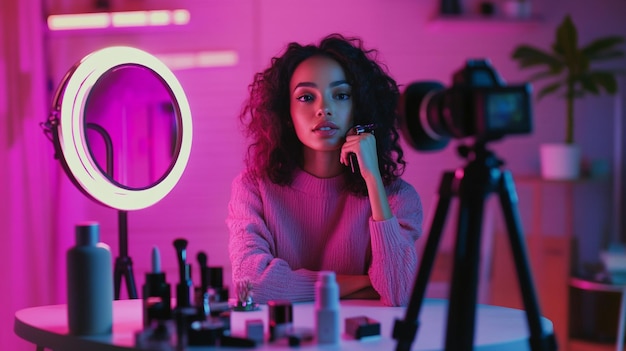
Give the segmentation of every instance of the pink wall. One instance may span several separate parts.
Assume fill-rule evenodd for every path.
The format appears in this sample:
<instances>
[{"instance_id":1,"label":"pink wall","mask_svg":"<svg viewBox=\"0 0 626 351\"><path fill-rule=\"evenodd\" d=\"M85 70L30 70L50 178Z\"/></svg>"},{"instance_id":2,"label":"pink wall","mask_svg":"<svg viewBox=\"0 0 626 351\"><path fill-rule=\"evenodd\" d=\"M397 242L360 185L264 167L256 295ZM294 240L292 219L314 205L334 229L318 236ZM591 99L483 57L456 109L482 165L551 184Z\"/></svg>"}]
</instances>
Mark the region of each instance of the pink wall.
<instances>
[{"instance_id":1,"label":"pink wall","mask_svg":"<svg viewBox=\"0 0 626 351\"><path fill-rule=\"evenodd\" d=\"M43 67L48 67L53 84L57 84L70 66L89 52L110 45L131 45L155 54L217 50L235 50L239 57L238 65L231 67L181 70L175 72L187 93L194 119L194 138L189 164L179 184L163 201L148 209L129 213L129 252L134 262L135 277L139 288L150 263L150 251L153 245L160 246L164 267L172 283L176 282L173 240L181 236L189 240L189 257L194 261L199 249L208 253L210 265L224 265L227 280L230 274L227 250L227 232L224 222L232 178L241 170L245 146L236 117L253 74L264 67L290 41L311 42L332 31L362 37L368 47L378 48L391 73L401 85L430 78L449 85L452 72L461 67L466 58L488 57L506 81L520 82L527 77L509 57L514 46L523 42L546 46L551 43L553 29L567 12L581 27L580 40L607 34L626 33L623 17L626 5L623 0L605 0L591 12L587 0L532 2L541 20L526 23L506 22L445 22L433 20L439 1L326 0L309 3L288 0L200 1L167 1L168 7L186 7L192 12L190 25L178 28L128 29L49 33L47 41L36 30L26 29L25 23L41 25L38 21L38 1L30 0L18 5L2 3L0 22L4 22L0 66L0 118L2 133L0 159L10 174L3 170L0 223L2 229L0 259L4 266L2 289L3 298L0 335L19 347L27 347L11 333L13 311L29 306L65 302L64 253L73 242L72 225L81 220L96 220L101 223L102 239L111 246L115 257L118 253L116 212L86 199L62 174L58 162L52 160L52 145L44 138L37 124L45 119L50 101L43 91ZM538 174L537 146L542 142L562 140L563 104L553 97L535 105L535 130L532 135L508 138L492 145L515 175ZM612 160L613 98L589 98L576 107L581 110L577 135L588 158ZM409 165L404 176L422 195L426 211L431 211L442 172L464 164L451 145L446 150L431 154L405 149ZM593 258L600 244L598 235L585 235L606 223L606 207L610 200L607 189L600 191L582 191L580 202L597 204L595 211L580 209L576 227L592 251L586 255ZM49 8L59 13L82 10L86 2L49 0ZM529 189L519 187L523 219L530 210ZM562 227L547 228L553 235L564 235ZM33 76L25 77L19 74L18 66ZM146 2L145 7L158 7L158 2ZM12 33L16 33L22 44L15 42ZM25 87L25 78L33 85ZM547 200L561 196L558 192ZM36 111L23 109L28 105Z\"/></svg>"}]
</instances>

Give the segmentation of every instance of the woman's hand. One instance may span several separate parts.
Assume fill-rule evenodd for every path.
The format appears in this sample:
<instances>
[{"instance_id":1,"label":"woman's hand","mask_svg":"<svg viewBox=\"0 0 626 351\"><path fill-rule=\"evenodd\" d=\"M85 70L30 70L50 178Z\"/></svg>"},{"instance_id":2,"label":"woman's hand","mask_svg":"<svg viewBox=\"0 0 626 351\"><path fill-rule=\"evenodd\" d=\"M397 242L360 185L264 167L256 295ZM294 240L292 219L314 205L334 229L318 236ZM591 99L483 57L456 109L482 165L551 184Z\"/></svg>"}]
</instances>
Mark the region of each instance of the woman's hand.
<instances>
[{"instance_id":1,"label":"woman's hand","mask_svg":"<svg viewBox=\"0 0 626 351\"><path fill-rule=\"evenodd\" d=\"M350 294L342 296L341 299L366 299L371 300L376 299L376 300L380 299L380 295L374 288L370 286Z\"/></svg>"},{"instance_id":2,"label":"woman's hand","mask_svg":"<svg viewBox=\"0 0 626 351\"><path fill-rule=\"evenodd\" d=\"M368 133L363 133L356 135L346 135L346 141L342 146L340 163L350 167L350 156L352 153L356 157L358 164L358 168L363 178L367 181L377 177L380 178L380 172L378 166L378 162L376 144L376 140L374 134ZM356 168L353 164L353 169L357 169Z\"/></svg>"},{"instance_id":3,"label":"woman's hand","mask_svg":"<svg viewBox=\"0 0 626 351\"><path fill-rule=\"evenodd\" d=\"M345 299L377 299L381 296L373 289L368 275L337 275L337 282L339 286L340 298Z\"/></svg>"},{"instance_id":4,"label":"woman's hand","mask_svg":"<svg viewBox=\"0 0 626 351\"><path fill-rule=\"evenodd\" d=\"M380 221L390 219L393 215L390 208L378 165L378 160L375 135L369 133L363 133L356 135L347 135L346 140L341 150L341 163L348 166L350 165L350 155L354 153L358 162L360 172L366 183L367 188L372 209L372 218L376 221Z\"/></svg>"}]
</instances>

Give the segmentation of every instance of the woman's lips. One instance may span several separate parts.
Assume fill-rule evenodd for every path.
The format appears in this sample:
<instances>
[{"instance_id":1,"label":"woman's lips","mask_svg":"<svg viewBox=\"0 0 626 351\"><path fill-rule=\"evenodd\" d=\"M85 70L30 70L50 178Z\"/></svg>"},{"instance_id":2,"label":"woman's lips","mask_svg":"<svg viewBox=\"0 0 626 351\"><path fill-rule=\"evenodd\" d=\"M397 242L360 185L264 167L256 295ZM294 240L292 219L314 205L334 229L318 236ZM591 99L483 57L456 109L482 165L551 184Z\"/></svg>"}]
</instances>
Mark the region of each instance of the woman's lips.
<instances>
[{"instance_id":1,"label":"woman's lips","mask_svg":"<svg viewBox=\"0 0 626 351\"><path fill-rule=\"evenodd\" d=\"M335 124L331 122L322 122L314 127L312 131L317 134L324 137L327 136L332 136L338 133L339 129L339 127Z\"/></svg>"}]
</instances>

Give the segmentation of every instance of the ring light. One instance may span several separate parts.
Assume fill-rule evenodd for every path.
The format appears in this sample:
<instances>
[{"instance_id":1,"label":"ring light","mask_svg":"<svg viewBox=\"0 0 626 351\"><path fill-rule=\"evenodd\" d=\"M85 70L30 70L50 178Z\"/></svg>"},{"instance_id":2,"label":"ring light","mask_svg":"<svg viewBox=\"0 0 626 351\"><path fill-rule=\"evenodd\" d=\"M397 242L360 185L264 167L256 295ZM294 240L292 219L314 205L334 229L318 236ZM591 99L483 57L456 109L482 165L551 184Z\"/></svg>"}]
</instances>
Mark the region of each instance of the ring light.
<instances>
[{"instance_id":1,"label":"ring light","mask_svg":"<svg viewBox=\"0 0 626 351\"><path fill-rule=\"evenodd\" d=\"M106 206L125 211L142 209L151 206L162 199L170 192L180 179L189 159L192 140L192 122L189 104L182 87L172 72L160 60L148 53L132 47L118 46L103 49L89 54L67 72L55 95L51 119L53 127L55 146L66 171L74 183L88 196ZM166 170L163 175L155 178L153 182L141 187L131 187L114 180L112 175L103 171L103 167L94 158L87 137L86 111L89 100L95 88L112 72L127 67L134 67L146 70L162 83L164 89L168 92L175 121L173 129L171 163L165 166Z\"/></svg>"}]
</instances>

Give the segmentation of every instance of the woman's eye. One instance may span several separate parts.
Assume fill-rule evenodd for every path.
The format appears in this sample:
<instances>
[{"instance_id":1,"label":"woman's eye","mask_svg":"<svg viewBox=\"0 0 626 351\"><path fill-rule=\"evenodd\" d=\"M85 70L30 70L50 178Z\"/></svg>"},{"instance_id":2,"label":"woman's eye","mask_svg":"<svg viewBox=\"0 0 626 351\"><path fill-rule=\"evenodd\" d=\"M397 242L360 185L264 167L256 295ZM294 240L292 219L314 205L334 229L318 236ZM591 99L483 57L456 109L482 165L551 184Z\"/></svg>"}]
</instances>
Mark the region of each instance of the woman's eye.
<instances>
[{"instance_id":1,"label":"woman's eye","mask_svg":"<svg viewBox=\"0 0 626 351\"><path fill-rule=\"evenodd\" d=\"M312 100L314 98L309 94L304 94L299 96L298 97L297 95L296 100L303 102L307 102Z\"/></svg>"},{"instance_id":2,"label":"woman's eye","mask_svg":"<svg viewBox=\"0 0 626 351\"><path fill-rule=\"evenodd\" d=\"M334 96L338 99L341 100L349 100L351 97L352 96L348 93L338 93Z\"/></svg>"}]
</instances>

